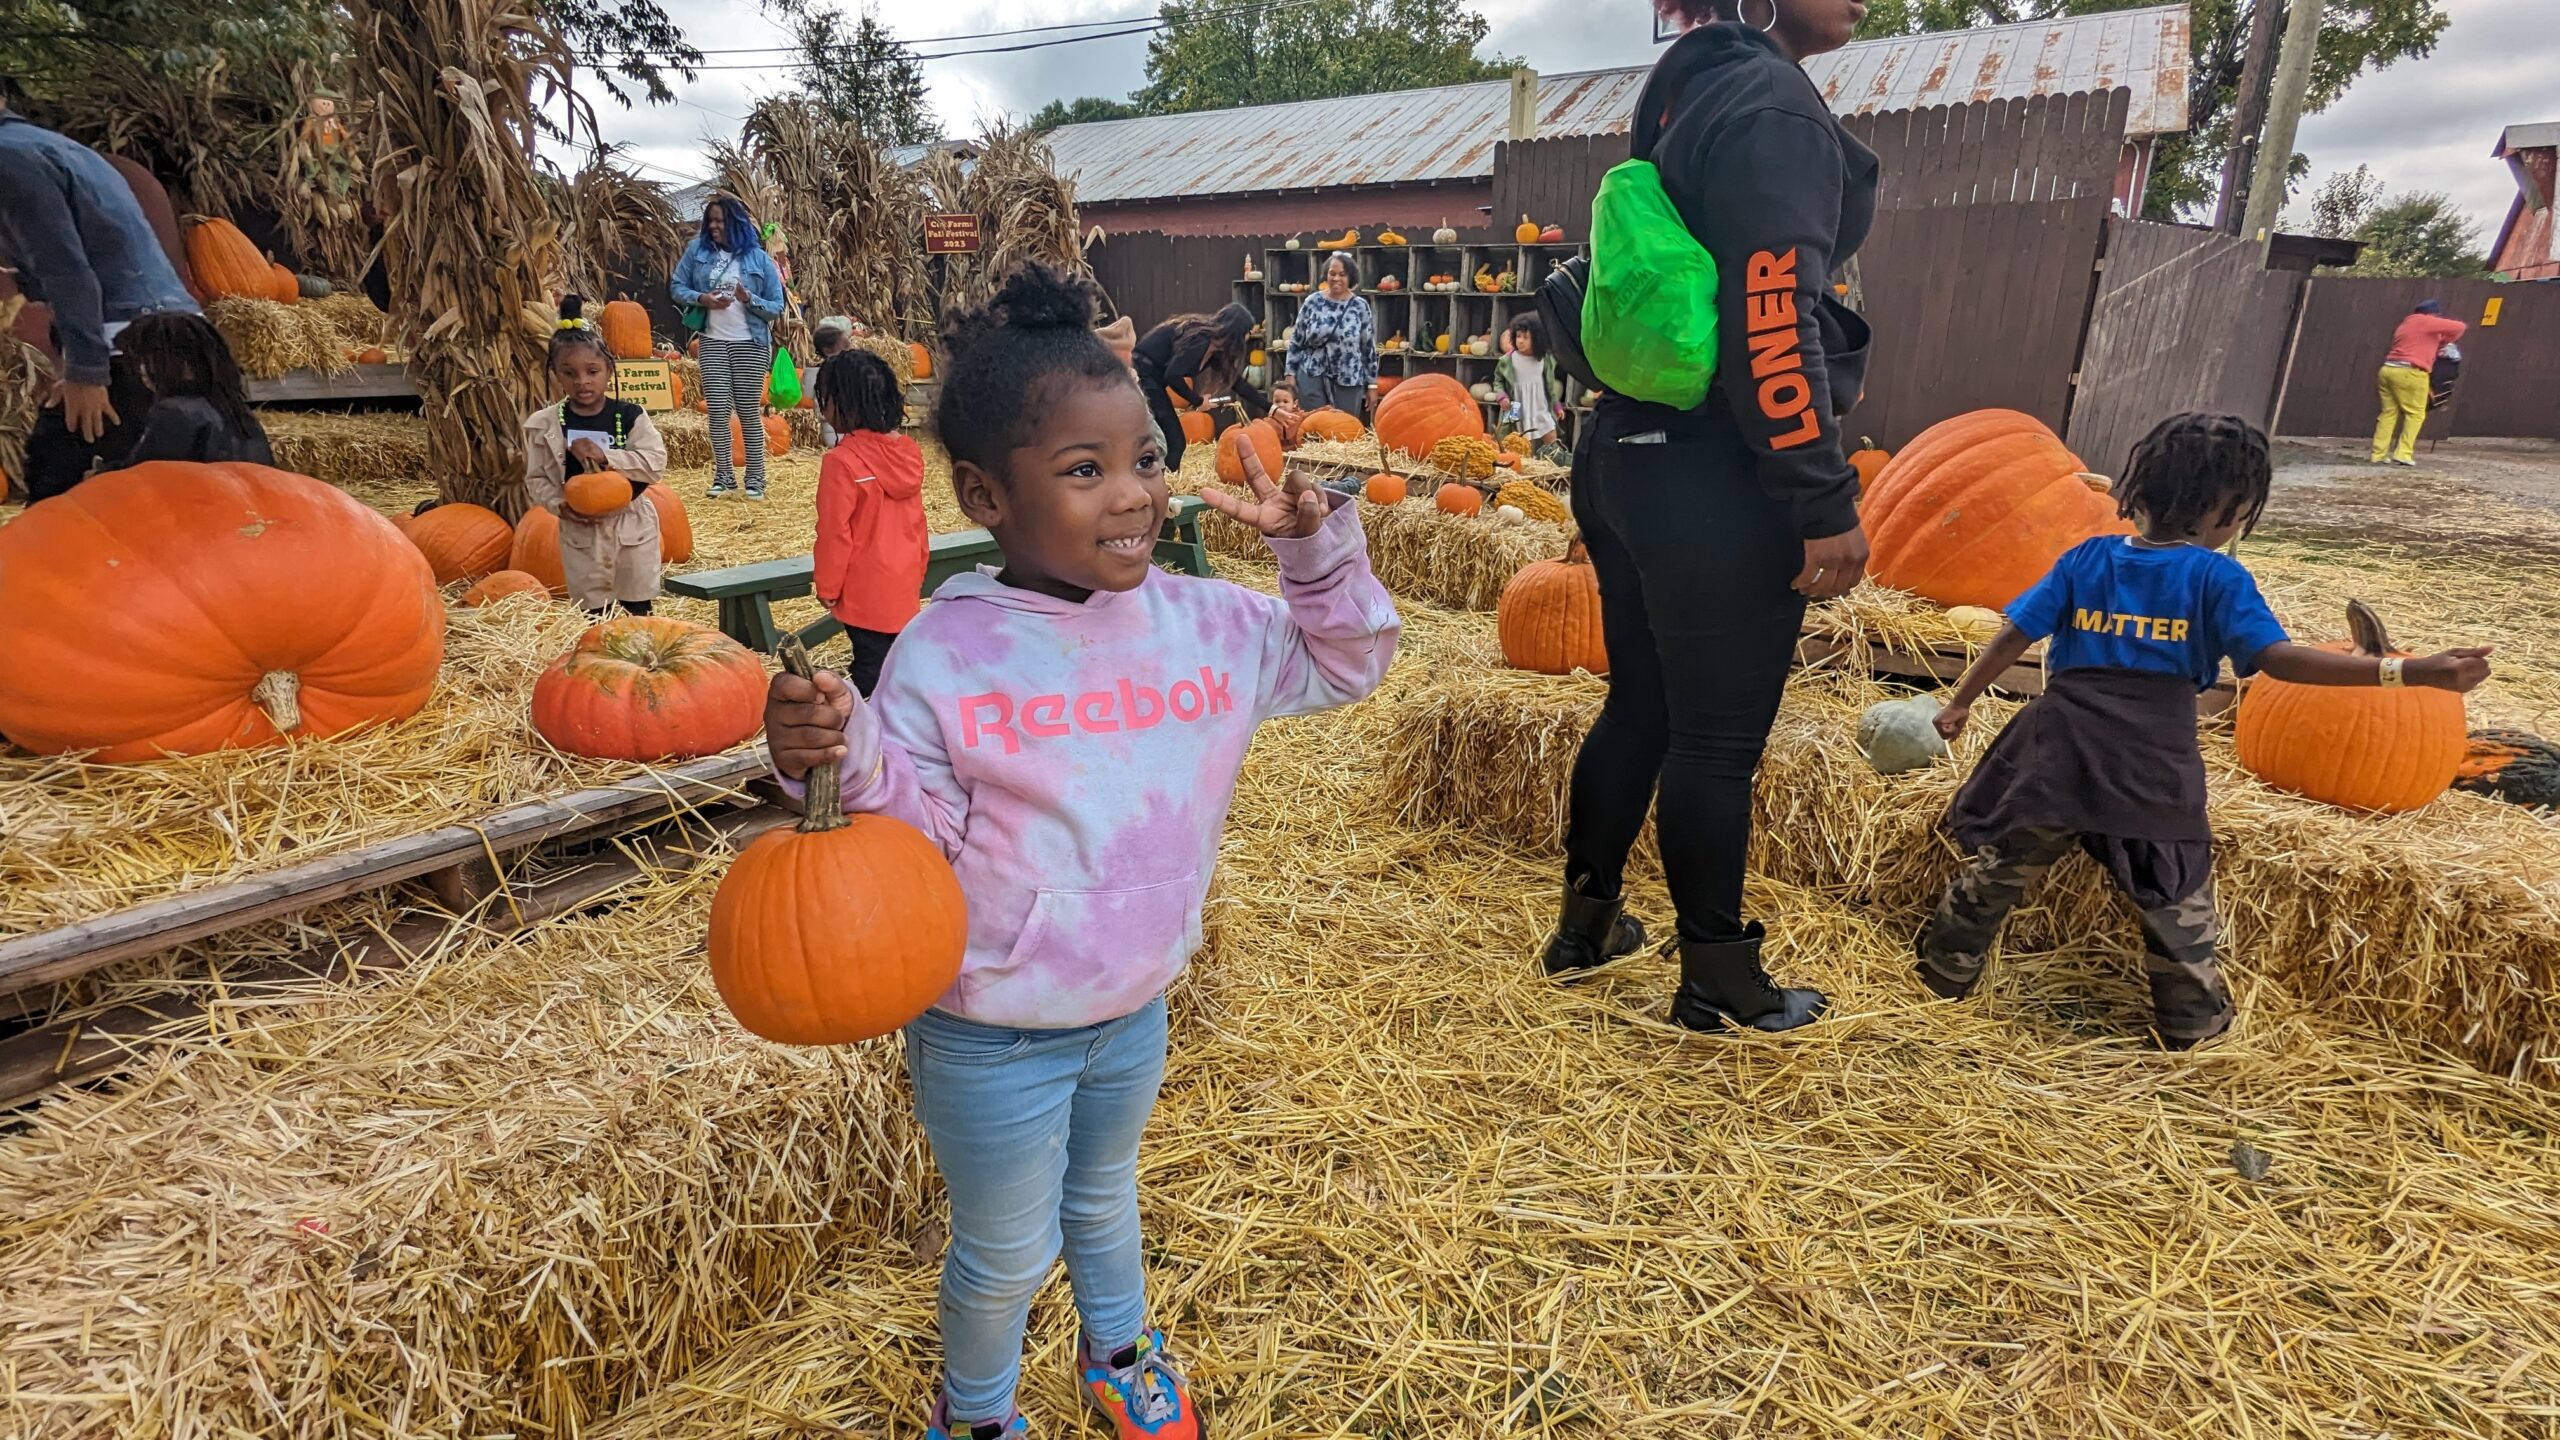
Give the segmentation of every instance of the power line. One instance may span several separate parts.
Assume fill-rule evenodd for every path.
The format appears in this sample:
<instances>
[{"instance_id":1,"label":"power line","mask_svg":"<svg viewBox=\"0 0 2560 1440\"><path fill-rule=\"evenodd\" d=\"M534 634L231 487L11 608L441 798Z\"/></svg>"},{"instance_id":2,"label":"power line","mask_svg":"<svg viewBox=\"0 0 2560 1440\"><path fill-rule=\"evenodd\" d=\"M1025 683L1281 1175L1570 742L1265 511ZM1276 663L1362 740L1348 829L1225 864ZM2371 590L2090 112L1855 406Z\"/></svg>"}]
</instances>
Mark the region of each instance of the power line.
<instances>
[{"instance_id":1,"label":"power line","mask_svg":"<svg viewBox=\"0 0 2560 1440\"><path fill-rule=\"evenodd\" d=\"M1071 30L1123 27L1101 34L1064 37L1040 43L1046 45L1079 43L1085 40L1116 38L1165 28L1172 22L1161 15L1078 22L894 41L899 48L911 50L918 46L986 39L1001 39ZM1270 3L1243 4L1207 10L1187 10L1177 18L1185 24L1242 14L1296 10L1310 7L1320 0L1274 0ZM796 45L720 48L693 52L705 55L798 54L805 47ZM1033 48L1037 45L942 52L915 56L923 60ZM771 65L710 65L691 68L717 70L778 68ZM665 57L675 53L670 49L627 51L626 55ZM595 64L606 57L582 57L581 64Z\"/></svg>"}]
</instances>

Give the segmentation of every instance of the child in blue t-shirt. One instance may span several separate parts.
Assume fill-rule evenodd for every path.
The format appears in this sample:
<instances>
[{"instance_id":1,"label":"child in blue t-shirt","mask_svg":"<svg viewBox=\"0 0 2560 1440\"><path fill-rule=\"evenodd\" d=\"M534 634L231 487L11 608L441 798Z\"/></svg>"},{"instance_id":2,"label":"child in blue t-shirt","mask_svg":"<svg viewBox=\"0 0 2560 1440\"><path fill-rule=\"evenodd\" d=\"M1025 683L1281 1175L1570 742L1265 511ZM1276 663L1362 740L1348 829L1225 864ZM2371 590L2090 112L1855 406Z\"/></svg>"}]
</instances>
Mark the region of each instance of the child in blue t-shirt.
<instances>
[{"instance_id":1,"label":"child in blue t-shirt","mask_svg":"<svg viewBox=\"0 0 2560 1440\"><path fill-rule=\"evenodd\" d=\"M2138 534L2095 537L2066 553L2043 579L2010 604L2007 625L1960 681L1936 725L1951 740L1964 728L1972 703L2035 642L2048 637L2045 692L2012 718L1953 801L1946 826L1972 860L1951 885L1917 939L1918 977L1940 998L1961 999L1977 984L2001 924L2029 885L2076 843L2104 866L2140 909L2158 1037L2167 1048L2187 1049L2228 1029L2233 1009L2217 965L2219 927L2210 884L2211 849L2194 696L2214 683L2226 658L2240 676L2260 672L2297 685L2428 686L2467 693L2488 676L2487 647L2380 660L2292 644L2245 569L2220 548L2255 525L2268 499L2272 469L2265 435L2239 417L2190 413L2164 419L2133 451L2117 495Z\"/></svg>"}]
</instances>

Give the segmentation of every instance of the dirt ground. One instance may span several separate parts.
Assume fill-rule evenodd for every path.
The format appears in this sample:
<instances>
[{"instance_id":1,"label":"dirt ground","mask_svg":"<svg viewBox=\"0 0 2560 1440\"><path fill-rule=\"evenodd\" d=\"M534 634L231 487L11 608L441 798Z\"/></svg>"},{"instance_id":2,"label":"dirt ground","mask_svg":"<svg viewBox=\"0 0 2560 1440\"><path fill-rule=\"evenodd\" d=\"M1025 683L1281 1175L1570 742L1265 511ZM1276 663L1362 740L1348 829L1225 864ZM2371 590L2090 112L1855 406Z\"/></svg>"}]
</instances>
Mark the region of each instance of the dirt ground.
<instances>
[{"instance_id":1,"label":"dirt ground","mask_svg":"<svg viewBox=\"0 0 2560 1440\"><path fill-rule=\"evenodd\" d=\"M2499 502L2501 539L2516 549L2560 560L2560 442L2525 439L2464 439L2420 443L2415 470L2368 463L2364 439L2286 437L2276 441L2276 491L2265 522L2269 531L2309 539L2355 539L2416 547L2467 548L2479 544L2481 498Z\"/></svg>"}]
</instances>

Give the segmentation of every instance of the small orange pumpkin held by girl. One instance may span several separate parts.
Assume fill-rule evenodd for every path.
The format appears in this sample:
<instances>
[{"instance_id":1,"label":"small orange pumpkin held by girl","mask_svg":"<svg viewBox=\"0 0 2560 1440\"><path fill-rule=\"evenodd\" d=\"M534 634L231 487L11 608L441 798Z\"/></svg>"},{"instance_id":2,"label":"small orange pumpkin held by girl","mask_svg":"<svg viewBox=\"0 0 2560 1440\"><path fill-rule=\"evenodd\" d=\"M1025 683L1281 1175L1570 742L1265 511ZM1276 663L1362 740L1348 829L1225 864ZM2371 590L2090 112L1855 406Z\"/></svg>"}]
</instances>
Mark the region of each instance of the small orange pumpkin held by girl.
<instances>
[{"instance_id":1,"label":"small orange pumpkin held by girl","mask_svg":"<svg viewBox=\"0 0 2560 1440\"><path fill-rule=\"evenodd\" d=\"M712 901L707 948L715 986L734 1016L750 1033L786 1045L843 1045L892 1034L921 1014L957 980L967 942L967 906L953 870L937 846L915 828L888 816L843 814L836 763L814 765L807 776L805 818L796 829L769 830L732 860ZM779 648L784 667L805 678L813 674L804 645L788 636Z\"/></svg>"}]
</instances>

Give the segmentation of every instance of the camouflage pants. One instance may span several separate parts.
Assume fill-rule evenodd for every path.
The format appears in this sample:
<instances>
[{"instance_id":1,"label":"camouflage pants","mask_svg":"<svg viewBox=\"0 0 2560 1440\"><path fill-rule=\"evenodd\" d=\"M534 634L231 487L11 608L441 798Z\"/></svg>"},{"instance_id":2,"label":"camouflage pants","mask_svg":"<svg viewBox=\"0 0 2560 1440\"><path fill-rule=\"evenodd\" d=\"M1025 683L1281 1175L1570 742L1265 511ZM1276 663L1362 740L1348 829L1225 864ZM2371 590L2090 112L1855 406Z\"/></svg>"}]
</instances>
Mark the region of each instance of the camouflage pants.
<instances>
[{"instance_id":1,"label":"camouflage pants","mask_svg":"<svg viewBox=\"0 0 2560 1440\"><path fill-rule=\"evenodd\" d=\"M2025 830L1983 849L1951 883L1917 940L1919 963L1940 993L1967 994L1979 980L2002 923L2036 881L2079 841L2069 831ZM2139 912L2146 943L2145 969L2162 1038L2186 1046L2221 1033L2231 1023L2232 1003L2218 968L2219 921L2210 880L2182 899Z\"/></svg>"}]
</instances>

